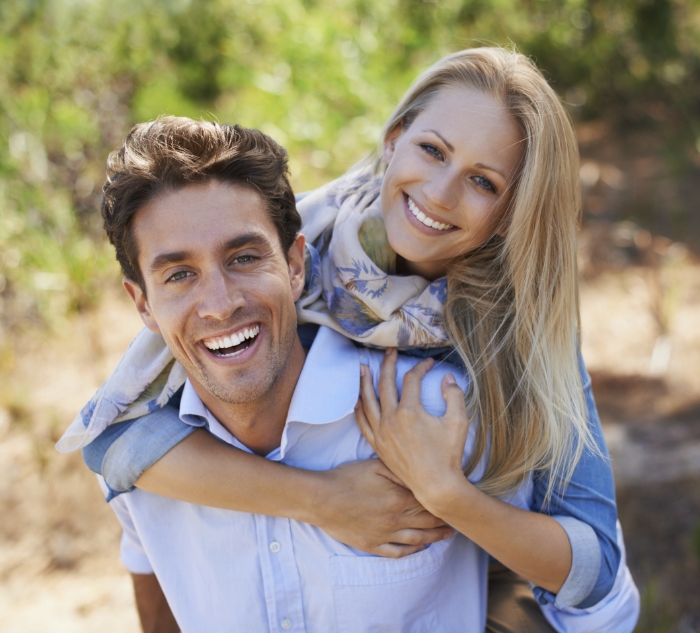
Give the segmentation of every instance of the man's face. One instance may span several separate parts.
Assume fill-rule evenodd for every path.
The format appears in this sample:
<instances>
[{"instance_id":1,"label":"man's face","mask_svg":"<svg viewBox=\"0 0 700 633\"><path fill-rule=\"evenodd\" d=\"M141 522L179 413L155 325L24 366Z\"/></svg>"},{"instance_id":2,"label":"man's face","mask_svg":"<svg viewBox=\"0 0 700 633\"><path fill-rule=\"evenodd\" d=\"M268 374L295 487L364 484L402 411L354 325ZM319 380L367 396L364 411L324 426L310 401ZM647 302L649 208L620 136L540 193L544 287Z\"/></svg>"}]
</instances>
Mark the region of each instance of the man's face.
<instances>
[{"instance_id":1,"label":"man's face","mask_svg":"<svg viewBox=\"0 0 700 633\"><path fill-rule=\"evenodd\" d=\"M145 282L147 298L133 281L124 281L148 329L162 334L173 355L182 364L201 397L203 389L216 399L232 404L253 403L267 394L283 375L296 339L296 315L294 303L302 292L304 280L303 253L304 238L300 236L290 250L288 263L262 197L251 188L211 181L164 194L140 208L132 222L139 250L138 263Z\"/></svg>"}]
</instances>

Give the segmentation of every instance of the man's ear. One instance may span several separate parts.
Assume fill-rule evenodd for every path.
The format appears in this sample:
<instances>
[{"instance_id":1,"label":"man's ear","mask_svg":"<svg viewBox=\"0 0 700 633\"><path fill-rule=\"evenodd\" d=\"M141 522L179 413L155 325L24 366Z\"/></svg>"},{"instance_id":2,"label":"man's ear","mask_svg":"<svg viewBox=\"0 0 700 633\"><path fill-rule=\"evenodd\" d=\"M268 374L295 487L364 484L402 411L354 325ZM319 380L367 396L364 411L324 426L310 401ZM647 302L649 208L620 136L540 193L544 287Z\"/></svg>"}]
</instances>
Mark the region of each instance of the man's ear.
<instances>
[{"instance_id":1,"label":"man's ear","mask_svg":"<svg viewBox=\"0 0 700 633\"><path fill-rule=\"evenodd\" d=\"M382 157L385 163L388 165L393 157L396 142L402 131L402 122L399 122L385 137L383 143Z\"/></svg>"},{"instance_id":2,"label":"man's ear","mask_svg":"<svg viewBox=\"0 0 700 633\"><path fill-rule=\"evenodd\" d=\"M305 236L299 233L289 250L288 254L290 281L293 297L295 302L300 298L304 288L305 280Z\"/></svg>"},{"instance_id":3,"label":"man's ear","mask_svg":"<svg viewBox=\"0 0 700 633\"><path fill-rule=\"evenodd\" d=\"M124 288L133 301L138 312L143 322L148 329L155 333L160 333L160 330L153 316L145 294L139 285L134 281L125 277L122 281Z\"/></svg>"}]
</instances>

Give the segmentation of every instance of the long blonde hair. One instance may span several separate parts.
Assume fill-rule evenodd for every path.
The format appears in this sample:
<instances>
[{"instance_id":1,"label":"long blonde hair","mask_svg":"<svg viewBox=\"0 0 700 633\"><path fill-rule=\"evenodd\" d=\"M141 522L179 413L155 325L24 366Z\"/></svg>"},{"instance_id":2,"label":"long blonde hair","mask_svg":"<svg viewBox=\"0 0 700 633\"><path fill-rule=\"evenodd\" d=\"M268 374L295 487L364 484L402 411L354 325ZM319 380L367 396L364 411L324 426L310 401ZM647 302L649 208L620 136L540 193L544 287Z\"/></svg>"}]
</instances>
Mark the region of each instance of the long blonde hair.
<instances>
[{"instance_id":1,"label":"long blonde hair","mask_svg":"<svg viewBox=\"0 0 700 633\"><path fill-rule=\"evenodd\" d=\"M546 499L566 486L584 449L596 450L587 423L587 413L577 355L580 333L576 254L576 238L580 209L577 142L571 121L552 88L529 58L508 49L485 47L462 51L443 58L416 79L384 127L383 140L400 125L405 130L443 88L459 86L474 88L502 101L519 125L524 139L523 156L504 215L505 237L494 236L480 248L449 264L448 296L443 315L445 327L470 376L471 387L466 397L471 420L478 418L475 449L465 472L470 474L488 450L488 464L478 487L491 495L504 495L519 486L532 470L550 471Z\"/></svg>"}]
</instances>

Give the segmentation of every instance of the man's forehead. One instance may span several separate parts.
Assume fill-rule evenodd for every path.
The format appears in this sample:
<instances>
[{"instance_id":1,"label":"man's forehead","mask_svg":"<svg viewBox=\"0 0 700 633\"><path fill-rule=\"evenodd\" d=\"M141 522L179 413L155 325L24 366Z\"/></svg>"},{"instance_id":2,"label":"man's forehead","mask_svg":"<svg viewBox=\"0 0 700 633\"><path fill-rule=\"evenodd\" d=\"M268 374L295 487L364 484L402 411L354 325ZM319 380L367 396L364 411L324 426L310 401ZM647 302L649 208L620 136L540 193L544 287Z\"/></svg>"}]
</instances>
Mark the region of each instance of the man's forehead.
<instances>
[{"instance_id":1,"label":"man's forehead","mask_svg":"<svg viewBox=\"0 0 700 633\"><path fill-rule=\"evenodd\" d=\"M261 246L265 244L274 248L277 232L261 195L249 187L213 182L194 184L178 190L165 192L147 203L134 217L134 232L139 248L139 259L148 266L153 258L162 253L171 252L205 250L218 250L242 241L251 241Z\"/></svg>"}]
</instances>

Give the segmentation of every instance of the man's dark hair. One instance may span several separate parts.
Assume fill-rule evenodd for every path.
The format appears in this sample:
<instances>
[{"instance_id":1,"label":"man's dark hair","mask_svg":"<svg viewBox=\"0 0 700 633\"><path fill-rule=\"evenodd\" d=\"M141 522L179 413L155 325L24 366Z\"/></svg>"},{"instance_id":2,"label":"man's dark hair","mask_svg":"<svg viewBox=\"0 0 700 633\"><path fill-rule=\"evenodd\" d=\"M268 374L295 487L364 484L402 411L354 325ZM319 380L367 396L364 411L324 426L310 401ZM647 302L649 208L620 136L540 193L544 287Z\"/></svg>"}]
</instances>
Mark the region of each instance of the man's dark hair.
<instances>
[{"instance_id":1,"label":"man's dark hair","mask_svg":"<svg viewBox=\"0 0 700 633\"><path fill-rule=\"evenodd\" d=\"M296 208L294 195L288 180L287 152L271 138L257 130L205 121L196 121L188 118L168 116L134 126L120 148L110 154L107 167L107 179L103 187L102 212L105 230L116 251L116 256L125 276L134 281L145 291L144 280L138 264L138 247L133 230L133 218L140 208L163 193L175 191L188 185L212 180L249 187L261 195L276 229L286 258L301 226L301 220Z\"/></svg>"}]
</instances>

